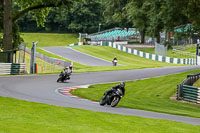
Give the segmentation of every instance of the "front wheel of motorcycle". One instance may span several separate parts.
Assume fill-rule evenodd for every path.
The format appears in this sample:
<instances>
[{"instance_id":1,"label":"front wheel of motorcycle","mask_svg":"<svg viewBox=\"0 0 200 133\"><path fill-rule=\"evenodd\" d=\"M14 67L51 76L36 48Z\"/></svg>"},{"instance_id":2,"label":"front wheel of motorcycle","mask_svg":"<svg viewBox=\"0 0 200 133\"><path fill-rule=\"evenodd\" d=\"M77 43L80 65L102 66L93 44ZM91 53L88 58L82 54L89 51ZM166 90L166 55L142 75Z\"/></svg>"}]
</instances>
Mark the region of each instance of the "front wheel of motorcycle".
<instances>
[{"instance_id":1,"label":"front wheel of motorcycle","mask_svg":"<svg viewBox=\"0 0 200 133\"><path fill-rule=\"evenodd\" d=\"M103 96L99 103L102 107L103 106L106 104L106 98L107 97Z\"/></svg>"},{"instance_id":2,"label":"front wheel of motorcycle","mask_svg":"<svg viewBox=\"0 0 200 133\"><path fill-rule=\"evenodd\" d=\"M62 81L62 79L61 81L62 77L59 77L57 80L57 82Z\"/></svg>"},{"instance_id":3,"label":"front wheel of motorcycle","mask_svg":"<svg viewBox=\"0 0 200 133\"><path fill-rule=\"evenodd\" d=\"M118 103L120 99L120 97L118 96L114 96L114 97L111 103L111 107L115 107Z\"/></svg>"}]
</instances>

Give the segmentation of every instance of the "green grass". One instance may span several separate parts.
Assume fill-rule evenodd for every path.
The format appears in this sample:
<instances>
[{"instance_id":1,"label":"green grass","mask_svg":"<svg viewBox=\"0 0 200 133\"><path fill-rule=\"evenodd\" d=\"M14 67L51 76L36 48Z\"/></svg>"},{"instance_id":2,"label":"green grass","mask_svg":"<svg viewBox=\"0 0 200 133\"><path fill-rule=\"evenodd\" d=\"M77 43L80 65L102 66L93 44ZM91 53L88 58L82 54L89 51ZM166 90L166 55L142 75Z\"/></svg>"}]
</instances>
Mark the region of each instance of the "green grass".
<instances>
[{"instance_id":1,"label":"green grass","mask_svg":"<svg viewBox=\"0 0 200 133\"><path fill-rule=\"evenodd\" d=\"M126 66L88 66L73 62L74 70L75 73L80 72L86 72L103 71L110 71L119 70L138 69L154 67L173 66L175 66L175 64L172 64L155 61L150 60L146 59L136 56L120 51L113 48L108 47L104 46L100 47L94 46L82 46L80 47L73 47L74 49L79 50L88 54L102 58L109 61L112 61L113 58L116 54L118 58L120 64L124 65ZM37 48L37 52L39 52L46 55L50 57L56 58L68 61L70 61L64 58L47 52L41 49ZM103 51L106 54L102 54ZM108 54L109 53L111 54Z\"/></svg>"},{"instance_id":2,"label":"green grass","mask_svg":"<svg viewBox=\"0 0 200 133\"><path fill-rule=\"evenodd\" d=\"M65 58L59 56L45 51L39 48L37 48L37 52L41 53L49 57L55 58L63 60L72 62L74 67L75 72L79 72L80 70L85 69L92 68L89 66L83 65L76 62L71 61Z\"/></svg>"},{"instance_id":3,"label":"green grass","mask_svg":"<svg viewBox=\"0 0 200 133\"><path fill-rule=\"evenodd\" d=\"M76 50L92 55L106 60L111 62L115 56L117 56L118 62L119 64L127 66L131 69L138 68L143 68L156 67L171 66L175 66L174 64L161 62L157 61L155 61L147 59L137 56L124 52L117 50L117 49L106 46L82 46L80 47L72 47ZM124 67L120 67L118 68L122 68Z\"/></svg>"},{"instance_id":4,"label":"green grass","mask_svg":"<svg viewBox=\"0 0 200 133\"><path fill-rule=\"evenodd\" d=\"M158 112L173 114L187 116L196 117L200 118L200 106L198 106L191 104L179 102L174 100L170 100L170 97L174 95L176 92L177 85L183 81L186 77L187 74L190 74L199 72L199 70L195 70L193 71L177 74L154 78L141 80L126 82L126 92L125 97L121 99L118 106L126 107L128 108L132 108L151 111ZM106 90L111 88L113 86L119 84L117 83L111 83L107 84L103 84L93 85L88 88L80 89L75 90L75 91L71 93L77 96L96 101L99 101L103 95L103 94Z\"/></svg>"},{"instance_id":5,"label":"green grass","mask_svg":"<svg viewBox=\"0 0 200 133\"><path fill-rule=\"evenodd\" d=\"M154 67L172 66L176 66L173 64L165 63L146 59L136 56L117 50L113 48L107 47L100 47L84 46L82 47L73 47L76 49L83 52L102 58L111 62L114 56L117 56L120 64L124 65L126 66L119 66L115 67L111 66L100 66L96 67L83 65L75 62L73 62L74 68L74 72L84 72L105 71L121 70L134 69L138 69ZM36 33L24 33L23 37L25 41L25 42L29 42L27 47L31 48L32 44L32 41L39 41L37 47L55 46L67 46L68 44L77 42L77 37L79 37L75 34L62 34ZM56 55L47 52L38 48L37 49L37 51L50 57L61 59L68 61L70 60L68 60Z\"/></svg>"},{"instance_id":6,"label":"green grass","mask_svg":"<svg viewBox=\"0 0 200 133\"><path fill-rule=\"evenodd\" d=\"M139 133L196 133L200 131L200 126L198 126L165 120L153 119L145 118L130 116L117 115L113 114L96 112L84 110L62 107L53 106L39 103L36 103L18 100L11 98L0 97L0 133L81 133L90 133L88 132L95 133L126 133L130 132Z\"/></svg>"},{"instance_id":7,"label":"green grass","mask_svg":"<svg viewBox=\"0 0 200 133\"><path fill-rule=\"evenodd\" d=\"M53 64L47 62L40 59L41 58L36 58L37 69L37 73L40 74L55 73L59 73L63 68L60 66ZM27 69L29 73L30 70L30 62L31 58L30 54L26 53L25 58L26 69Z\"/></svg>"},{"instance_id":8,"label":"green grass","mask_svg":"<svg viewBox=\"0 0 200 133\"><path fill-rule=\"evenodd\" d=\"M59 46L68 46L70 44L79 42L78 41L78 34L66 34L50 33L22 33L22 38L24 39L25 43L28 43L27 47L31 48L32 47L32 43L34 40L34 42L38 41L38 45L36 46L40 47L44 47Z\"/></svg>"},{"instance_id":9,"label":"green grass","mask_svg":"<svg viewBox=\"0 0 200 133\"><path fill-rule=\"evenodd\" d=\"M173 46L173 48L180 50L185 52L196 53L196 49L195 45L188 45L184 46ZM172 49L170 49L167 51L167 55L168 57L181 58L193 58L191 56L178 53L173 52ZM142 48L137 50L142 51L148 53L154 54L154 48Z\"/></svg>"},{"instance_id":10,"label":"green grass","mask_svg":"<svg viewBox=\"0 0 200 133\"><path fill-rule=\"evenodd\" d=\"M175 64L172 64L166 63L150 60L143 58L130 54L117 50L113 48L107 47L86 46L81 46L83 47L72 47L75 49L88 54L102 58L111 62L114 56L117 56L119 61L118 63L123 65L125 66L119 66L115 67L111 66L100 66L96 67L83 65L75 62L73 62L74 66L74 72L84 72L105 71L121 70L134 69L139 69L155 67L171 66L175 66ZM26 43L27 41L28 43L28 47L31 48L32 42L33 41L39 41L38 46L36 47L53 46L67 46L68 44L77 42L77 37L79 37L75 34L62 34L36 33L24 33L23 37ZM48 56L68 61L70 61L59 56L49 53L38 48L37 47L37 52L39 52Z\"/></svg>"},{"instance_id":11,"label":"green grass","mask_svg":"<svg viewBox=\"0 0 200 133\"><path fill-rule=\"evenodd\" d=\"M172 51L170 48L167 52L167 57L180 58L191 58L191 56L180 54L173 52ZM156 54L154 52L154 48L142 48L144 49L139 49L137 50L142 51L147 53ZM189 52L191 50L187 51L185 52ZM193 51L191 51L191 52L192 52Z\"/></svg>"},{"instance_id":12,"label":"green grass","mask_svg":"<svg viewBox=\"0 0 200 133\"><path fill-rule=\"evenodd\" d=\"M192 85L196 87L200 87L200 79L199 79Z\"/></svg>"}]
</instances>

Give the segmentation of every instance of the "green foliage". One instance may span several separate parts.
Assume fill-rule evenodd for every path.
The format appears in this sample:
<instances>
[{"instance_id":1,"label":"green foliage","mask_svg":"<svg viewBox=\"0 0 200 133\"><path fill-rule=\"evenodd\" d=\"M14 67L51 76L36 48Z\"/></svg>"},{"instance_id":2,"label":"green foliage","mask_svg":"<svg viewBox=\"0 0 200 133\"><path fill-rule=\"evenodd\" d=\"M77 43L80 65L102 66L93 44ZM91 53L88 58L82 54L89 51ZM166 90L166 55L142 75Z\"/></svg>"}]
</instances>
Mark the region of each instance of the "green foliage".
<instances>
[{"instance_id":1,"label":"green foliage","mask_svg":"<svg viewBox=\"0 0 200 133\"><path fill-rule=\"evenodd\" d=\"M0 32L0 52L1 50L2 48L3 50L3 36Z\"/></svg>"},{"instance_id":2,"label":"green foliage","mask_svg":"<svg viewBox=\"0 0 200 133\"><path fill-rule=\"evenodd\" d=\"M105 10L103 14L105 18L105 22L108 24L112 24L122 27L132 27L133 25L131 21L130 23L128 16L127 17L127 12L125 8L126 4L131 0L109 0L106 5L106 6Z\"/></svg>"},{"instance_id":3,"label":"green foliage","mask_svg":"<svg viewBox=\"0 0 200 133\"><path fill-rule=\"evenodd\" d=\"M199 35L200 27L200 13L198 12L200 9L200 1L195 1L179 0L173 1L175 0L128 0L124 1L118 0L112 0L108 2L105 12L106 14L106 19L111 22L113 22L124 23L123 18L126 18L125 24L127 24L127 21L136 27L138 30L143 31L141 35L144 36L146 31L150 36L155 37L156 37L159 43L160 35L159 33L164 31L167 33L173 32L175 27L186 24L191 23L193 28L194 32L192 33L187 33L188 36L193 36L193 33L198 33ZM169 39L169 36L168 38L165 39Z\"/></svg>"},{"instance_id":4,"label":"green foliage","mask_svg":"<svg viewBox=\"0 0 200 133\"><path fill-rule=\"evenodd\" d=\"M137 29L141 31L146 29L149 24L148 21L149 23L149 19L147 15L147 14L150 9L149 9L150 7L148 3L147 4L146 0L132 0L126 5L125 9L127 10L128 16L128 21L132 22Z\"/></svg>"},{"instance_id":5,"label":"green foliage","mask_svg":"<svg viewBox=\"0 0 200 133\"><path fill-rule=\"evenodd\" d=\"M103 22L102 21L102 15L101 15L103 11L103 7L102 7L101 3L96 0L83 0L81 1L75 1L73 7L70 11L70 15L71 23L69 25L69 29L70 29L74 32L80 32L80 31L88 33L89 32L97 32L99 23Z\"/></svg>"},{"instance_id":6,"label":"green foliage","mask_svg":"<svg viewBox=\"0 0 200 133\"><path fill-rule=\"evenodd\" d=\"M3 0L0 0L0 34L3 30Z\"/></svg>"},{"instance_id":7,"label":"green foliage","mask_svg":"<svg viewBox=\"0 0 200 133\"><path fill-rule=\"evenodd\" d=\"M3 29L3 0L0 0L0 49L2 49L3 45L2 46L3 42L3 33L2 35Z\"/></svg>"},{"instance_id":8,"label":"green foliage","mask_svg":"<svg viewBox=\"0 0 200 133\"><path fill-rule=\"evenodd\" d=\"M12 46L13 44L12 48L14 49L17 49L19 45L23 42L25 41L23 39L20 35L18 26L14 21L13 26L13 30L12 35L13 33L12 37L13 35L13 39Z\"/></svg>"},{"instance_id":9,"label":"green foliage","mask_svg":"<svg viewBox=\"0 0 200 133\"><path fill-rule=\"evenodd\" d=\"M85 0L83 1L74 1L72 6L70 9L66 8L54 8L50 11L48 16L46 17L45 28L40 28L42 27L36 28L35 20L31 20L31 16L33 16L33 14L29 14L25 16L21 19L19 21L20 28L22 29L21 31L29 32L32 31L36 32L36 31L57 32L87 32L85 33L97 32L99 23L103 23L103 19L102 14L104 8L102 4L98 1L94 0ZM30 22L30 26L26 24Z\"/></svg>"},{"instance_id":10,"label":"green foliage","mask_svg":"<svg viewBox=\"0 0 200 133\"><path fill-rule=\"evenodd\" d=\"M162 14L160 13L162 9L163 1L157 0L153 0L155 1L151 3L149 13L148 11L148 16L150 23L149 21L150 25L148 27L148 31L150 34L152 36L157 38L157 42L161 42L159 41L160 37L160 32L162 31L163 27Z\"/></svg>"},{"instance_id":11,"label":"green foliage","mask_svg":"<svg viewBox=\"0 0 200 133\"><path fill-rule=\"evenodd\" d=\"M190 1L187 1L187 8L186 9L187 15L190 21L194 27L199 27L200 23L200 11L199 13L200 7L200 1L198 0L194 0ZM187 0L183 0L185 1Z\"/></svg>"},{"instance_id":12,"label":"green foliage","mask_svg":"<svg viewBox=\"0 0 200 133\"><path fill-rule=\"evenodd\" d=\"M51 0L45 1L47 0L28 0L30 1L24 0L16 0L17 5L21 10L20 9L16 15L17 18L13 17L15 18L13 19L17 19L21 16L17 16L20 15L24 9L31 9L26 12L30 12L35 16L33 16L36 20L38 26L44 26L44 24L46 20L47 19L45 19L51 9L51 7L57 7L66 6L64 7L68 8L70 7L72 3L71 0L59 0L55 1ZM23 13L22 15L24 15Z\"/></svg>"},{"instance_id":13,"label":"green foliage","mask_svg":"<svg viewBox=\"0 0 200 133\"><path fill-rule=\"evenodd\" d=\"M167 49L172 49L172 45L170 41L166 40L164 40L163 44L165 44L163 45L167 47Z\"/></svg>"},{"instance_id":14,"label":"green foliage","mask_svg":"<svg viewBox=\"0 0 200 133\"><path fill-rule=\"evenodd\" d=\"M173 31L174 29L174 27L181 25L189 23L188 22L188 18L186 17L185 10L185 6L187 3L183 0L175 0L177 1L171 0L165 0L162 5L162 10L160 11L160 15L161 14L164 27L165 30L168 31Z\"/></svg>"}]
</instances>

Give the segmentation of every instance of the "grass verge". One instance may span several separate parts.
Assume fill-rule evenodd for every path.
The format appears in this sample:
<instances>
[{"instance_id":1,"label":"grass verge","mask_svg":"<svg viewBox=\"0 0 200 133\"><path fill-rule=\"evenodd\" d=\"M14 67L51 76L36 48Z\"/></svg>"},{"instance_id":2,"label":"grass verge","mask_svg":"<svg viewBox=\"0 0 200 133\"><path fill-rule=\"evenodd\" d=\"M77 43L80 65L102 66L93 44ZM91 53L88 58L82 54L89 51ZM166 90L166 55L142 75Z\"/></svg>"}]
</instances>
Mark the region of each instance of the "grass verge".
<instances>
[{"instance_id":1,"label":"grass verge","mask_svg":"<svg viewBox=\"0 0 200 133\"><path fill-rule=\"evenodd\" d=\"M193 71L166 76L162 77L159 77L147 79L128 82L126 82L126 93L124 98L122 98L118 105L123 107L139 109L165 113L180 115L187 116L196 117L200 118L200 106L195 105L186 103L182 103L174 100L170 100L170 97L174 95L176 91L177 84L181 83L186 77L186 75L198 72L200 70L195 70ZM110 83L108 84L104 84L92 85L88 88L86 88L78 89L71 93L77 96L96 101L99 101L103 95L104 91L119 83Z\"/></svg>"},{"instance_id":2,"label":"grass verge","mask_svg":"<svg viewBox=\"0 0 200 133\"><path fill-rule=\"evenodd\" d=\"M124 65L126 66L87 66L74 62L73 63L74 69L75 67L74 72L80 73L78 72L85 72L104 71L110 71L119 70L138 69L156 67L171 66L175 66L175 64L166 63L155 61L150 60L146 59L136 56L120 51L113 48L107 47L101 46L103 47L91 46L82 46L80 47L72 47L75 48L75 49L88 54L104 59L110 61L112 61L113 58L116 54L118 58L120 64ZM39 52L46 55L50 57L56 58L68 61L70 61L62 57L52 54L41 49L37 48L37 52ZM104 53L106 54L101 54ZM108 54L109 53L111 54Z\"/></svg>"},{"instance_id":3,"label":"grass verge","mask_svg":"<svg viewBox=\"0 0 200 133\"><path fill-rule=\"evenodd\" d=\"M124 66L119 66L115 67L111 66L98 66L100 67L87 66L74 62L73 61L74 68L74 72L84 72L105 71L121 70L134 69L138 69L155 67L172 66L176 66L173 64L165 63L146 59L123 52L109 47L100 47L84 46L82 47L74 47L75 49L88 54L102 58L109 61L112 61L113 57L117 55L119 62L119 64L126 65ZM25 41L25 42L29 43L27 47L31 48L32 42L33 41L39 41L38 46L36 47L56 46L66 46L69 44L77 42L77 37L79 37L75 34L64 34L44 33L23 33L23 37ZM68 61L70 61L66 59L61 57L47 52L38 48L37 47L37 51L50 57L56 58ZM58 73L56 72L51 72L54 73Z\"/></svg>"},{"instance_id":4,"label":"grass verge","mask_svg":"<svg viewBox=\"0 0 200 133\"><path fill-rule=\"evenodd\" d=\"M196 87L200 87L200 79L199 79L192 85Z\"/></svg>"},{"instance_id":5,"label":"grass verge","mask_svg":"<svg viewBox=\"0 0 200 133\"><path fill-rule=\"evenodd\" d=\"M167 63L156 61L151 60L137 56L124 52L117 50L117 49L106 46L81 46L79 47L73 47L74 49L90 55L104 59L111 62L115 56L117 56L118 62L118 63L122 65L129 66L131 68L135 67L136 68L142 67L140 68L155 67L171 66L175 66L175 64Z\"/></svg>"},{"instance_id":6,"label":"grass verge","mask_svg":"<svg viewBox=\"0 0 200 133\"><path fill-rule=\"evenodd\" d=\"M173 46L174 49L175 47L175 49L183 51L183 52L178 52L180 53L174 52L173 53L172 49L167 50L167 55L168 57L181 58L194 58L194 57L190 55L191 53L196 53L196 46L194 45L185 45L183 46ZM154 54L154 48L142 48L137 50L142 51L148 53ZM189 52L187 53L187 55L183 53L184 52ZM189 55L188 53L190 53Z\"/></svg>"},{"instance_id":7,"label":"grass verge","mask_svg":"<svg viewBox=\"0 0 200 133\"><path fill-rule=\"evenodd\" d=\"M32 42L34 41L38 41L38 47L43 47L60 46L68 46L70 44L79 42L78 41L78 34L69 34L71 33L66 34L50 33L22 33L22 38L24 39L25 43L28 43L27 47L31 48L32 46Z\"/></svg>"},{"instance_id":8,"label":"grass verge","mask_svg":"<svg viewBox=\"0 0 200 133\"><path fill-rule=\"evenodd\" d=\"M39 103L35 103L18 100L11 98L0 97L1 104L0 105L0 133L45 133L64 133L68 132L79 133L79 132L84 133L92 132L97 133L119 133L123 132L123 133L127 132L142 133L170 133L174 132L179 133L196 133L200 130L200 126L198 126L165 120L160 120L145 118L130 116L117 115L113 114L96 112L84 110L62 107L53 106Z\"/></svg>"}]
</instances>

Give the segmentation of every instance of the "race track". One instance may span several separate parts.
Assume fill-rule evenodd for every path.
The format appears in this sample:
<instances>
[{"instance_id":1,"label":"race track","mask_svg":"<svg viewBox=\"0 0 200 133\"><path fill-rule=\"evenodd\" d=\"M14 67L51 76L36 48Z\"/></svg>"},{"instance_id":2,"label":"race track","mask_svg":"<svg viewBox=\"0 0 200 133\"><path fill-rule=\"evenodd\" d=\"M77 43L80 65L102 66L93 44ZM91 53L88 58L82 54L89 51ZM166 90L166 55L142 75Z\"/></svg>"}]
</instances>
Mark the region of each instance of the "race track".
<instances>
[{"instance_id":1,"label":"race track","mask_svg":"<svg viewBox=\"0 0 200 133\"><path fill-rule=\"evenodd\" d=\"M84 65L93 66L112 66L112 62L110 60L110 62L93 56L80 52L69 47L39 47L42 49L46 51L62 57L63 57L72 61L77 62Z\"/></svg>"},{"instance_id":2,"label":"race track","mask_svg":"<svg viewBox=\"0 0 200 133\"><path fill-rule=\"evenodd\" d=\"M81 100L67 96L59 94L56 90L60 88L66 88L75 86L95 84L100 83L121 81L125 81L141 79L154 77L183 72L195 69L199 69L199 66L183 66L179 67L172 67L154 68L140 69L134 70L112 71L99 72L77 73L72 73L71 80L66 83L58 83L56 82L58 75L49 75L15 76L4 76L0 77L0 96L8 97L12 97L18 99L35 102L39 103L43 103L51 105L61 106L66 107L70 107L95 111L100 112L106 112L116 114L128 115L133 116L139 116L148 118L163 119L182 122L196 125L200 125L200 119L188 117L171 115L168 114L158 113L133 109L121 108L120 107L112 108L107 106L103 107L96 103L85 101L87 100Z\"/></svg>"}]
</instances>

